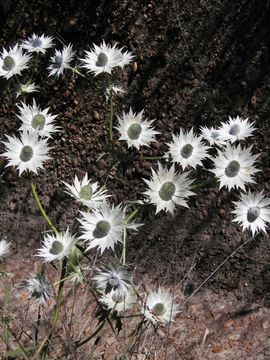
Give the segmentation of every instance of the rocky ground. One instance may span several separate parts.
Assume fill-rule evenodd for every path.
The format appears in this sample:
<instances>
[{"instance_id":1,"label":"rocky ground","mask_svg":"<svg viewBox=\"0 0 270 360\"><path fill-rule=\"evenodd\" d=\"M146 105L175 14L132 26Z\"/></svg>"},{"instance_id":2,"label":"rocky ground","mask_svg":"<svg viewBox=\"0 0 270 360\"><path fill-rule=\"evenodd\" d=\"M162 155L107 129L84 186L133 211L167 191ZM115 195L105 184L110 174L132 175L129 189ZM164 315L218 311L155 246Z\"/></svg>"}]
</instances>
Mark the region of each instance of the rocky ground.
<instances>
[{"instance_id":1,"label":"rocky ground","mask_svg":"<svg viewBox=\"0 0 270 360\"><path fill-rule=\"evenodd\" d=\"M247 117L256 124L253 152L261 154L257 164L262 171L256 176L257 183L252 189L263 190L269 195L270 185L270 124L269 117L270 95L270 62L269 1L259 0L223 1L219 0L105 1L37 1L1 2L1 45L7 47L35 32L54 36L58 45L73 43L78 58L83 57L83 51L94 43L98 44L103 40L112 43L117 42L136 55L135 61L131 67L118 75L118 81L129 93L117 100L114 111L118 114L132 106L134 111L144 110L147 118L155 119L155 128L161 132L152 148L143 150L146 156L163 156L172 133L177 133L181 127L198 130L200 126L211 126L227 120L229 115ZM62 230L73 223L79 208L64 191L62 181L71 182L75 174L81 177L87 170L92 179L103 183L107 177L106 185L116 203L141 199L145 187L142 178L149 178L153 162L138 160L127 161L128 150L117 141L117 147L121 153L121 161L112 167L111 155L107 154L97 161L100 155L107 150L108 105L104 99L102 79L91 77L87 80L66 74L58 80L47 76L46 63L48 56L40 65L43 70L35 73L36 81L42 89L35 97L41 106L50 108L53 113L59 114L58 122L62 129L53 139L54 153L53 160L47 163L45 171L37 178L37 187L48 214ZM181 314L172 328L171 342L166 338L168 350L167 359L270 359L270 315L269 311L270 279L269 235L260 234L229 260L185 305ZM146 225L128 241L127 260L135 266L135 276L138 282L153 286L157 284L175 288L183 303L219 264L250 235L232 223L232 202L237 196L215 186L201 190L189 201L190 209L179 208L174 217L161 213L156 216L152 213L144 214L142 220ZM45 225L31 197L26 177L18 177L16 171L6 167L5 159L0 157L0 233L12 241L12 254L3 264L16 275L12 281L19 282L33 270L33 264ZM19 123L11 84L1 79L0 138L17 131ZM164 359L166 353L153 343L146 353L148 359ZM111 348L117 344L102 344L96 359L111 359ZM191 174L204 181L210 177L210 173L202 169ZM162 341L162 333L158 333L155 342ZM134 150L130 155L137 157Z\"/></svg>"}]
</instances>

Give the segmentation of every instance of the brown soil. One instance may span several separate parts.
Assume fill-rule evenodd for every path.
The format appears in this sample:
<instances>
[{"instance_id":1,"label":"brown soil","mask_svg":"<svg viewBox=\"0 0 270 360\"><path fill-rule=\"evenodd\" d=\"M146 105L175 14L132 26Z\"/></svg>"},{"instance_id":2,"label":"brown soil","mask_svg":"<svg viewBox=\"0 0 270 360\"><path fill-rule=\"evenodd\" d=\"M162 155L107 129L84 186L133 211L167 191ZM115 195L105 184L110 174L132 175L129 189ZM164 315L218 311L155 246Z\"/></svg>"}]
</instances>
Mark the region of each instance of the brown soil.
<instances>
[{"instance_id":1,"label":"brown soil","mask_svg":"<svg viewBox=\"0 0 270 360\"><path fill-rule=\"evenodd\" d=\"M180 127L199 129L201 125L214 125L226 120L229 115L247 117L256 122L256 133L254 138L254 152L260 152L259 166L262 171L256 176L257 184L251 188L270 192L270 125L269 118L270 96L270 62L269 1L261 0L222 1L218 0L108 1L29 1L1 1L1 45L6 47L35 32L53 35L59 47L61 42L74 44L78 58L93 42L99 44L103 39L107 42L118 42L136 55L136 65L118 76L118 83L122 83L128 91L127 95L117 100L115 111L119 114L131 106L136 112L145 109L145 115L150 119L156 119L156 129L160 131L159 142L143 152L148 156L162 156L173 133L177 133ZM52 112L59 114L59 121L62 131L53 138L54 156L37 179L37 187L48 214L61 230L72 224L79 208L63 190L62 180L70 183L76 173L80 178L87 169L91 178L102 183L108 175L107 187L116 203L141 199L144 188L143 177L149 177L152 163L146 161L126 160L128 152L122 144L116 144L122 156L120 163L111 168L111 156L107 154L97 161L101 153L108 151L107 133L108 106L105 102L100 78L72 78L68 72L59 80L47 77L46 60L36 78L41 90L35 98L42 107L50 106ZM227 262L185 306L173 329L174 346L169 346L168 359L195 359L207 328L209 332L199 359L269 359L270 295L270 261L269 236L260 234ZM183 302L222 261L250 235L231 222L232 202L238 195L214 188L201 190L189 201L190 209L178 208L174 217L161 213L155 216L153 211L143 214L141 221L146 224L138 233L128 239L128 261L136 266L135 275L138 283L176 287ZM16 275L13 280L16 284L32 271L36 252L46 226L34 203L25 176L19 178L14 170L5 168L5 160L0 157L0 234L13 241L11 255L3 264ZM1 79L0 138L17 131L19 123L15 115L14 96L7 90L13 86ZM204 181L212 176L202 168L191 175ZM110 359L109 352L102 356L96 358ZM163 359L162 353L156 358Z\"/></svg>"}]
</instances>

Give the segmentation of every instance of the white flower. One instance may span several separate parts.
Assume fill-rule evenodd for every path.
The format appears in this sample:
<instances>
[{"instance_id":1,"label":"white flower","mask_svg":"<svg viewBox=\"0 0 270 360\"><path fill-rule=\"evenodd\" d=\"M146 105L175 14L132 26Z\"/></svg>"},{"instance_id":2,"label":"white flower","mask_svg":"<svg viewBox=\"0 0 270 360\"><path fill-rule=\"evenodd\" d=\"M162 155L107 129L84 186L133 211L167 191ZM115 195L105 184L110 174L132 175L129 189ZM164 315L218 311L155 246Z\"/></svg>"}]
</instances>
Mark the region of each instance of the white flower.
<instances>
[{"instance_id":1,"label":"white flower","mask_svg":"<svg viewBox=\"0 0 270 360\"><path fill-rule=\"evenodd\" d=\"M30 278L26 279L24 284L27 289L30 293L33 298L39 303L37 304L43 305L46 303L51 296L51 288L50 284L46 281L46 279L44 275L40 273L32 275L31 274Z\"/></svg>"},{"instance_id":2,"label":"white flower","mask_svg":"<svg viewBox=\"0 0 270 360\"><path fill-rule=\"evenodd\" d=\"M112 291L117 291L119 295L124 294L129 294L133 286L134 286L132 277L123 266L116 264L106 264L101 268L97 268L98 274L92 278L97 282L97 287L102 290L106 294Z\"/></svg>"},{"instance_id":3,"label":"white flower","mask_svg":"<svg viewBox=\"0 0 270 360\"><path fill-rule=\"evenodd\" d=\"M223 125L218 130L220 141L225 141L229 140L232 144L233 143L238 140L243 140L248 137L250 137L255 129L253 126L254 122L252 123L248 123L248 118L244 119L240 118L242 117L236 116L238 117L234 118L229 117L229 122L224 123L220 123Z\"/></svg>"},{"instance_id":4,"label":"white flower","mask_svg":"<svg viewBox=\"0 0 270 360\"><path fill-rule=\"evenodd\" d=\"M20 75L23 70L29 67L28 66L27 64L31 57L27 54L23 54L22 49L20 49L17 43L13 48L10 47L9 51L3 48L0 59L0 76L4 77L7 79L11 78L12 76L17 74Z\"/></svg>"},{"instance_id":5,"label":"white flower","mask_svg":"<svg viewBox=\"0 0 270 360\"><path fill-rule=\"evenodd\" d=\"M115 311L119 312L124 311L130 308L135 304L137 303L137 296L134 290L131 289L130 291L124 293L120 291L116 290L112 290L106 294L106 293L103 294L100 300L102 303L106 305L108 309L112 309Z\"/></svg>"},{"instance_id":6,"label":"white flower","mask_svg":"<svg viewBox=\"0 0 270 360\"><path fill-rule=\"evenodd\" d=\"M237 216L233 221L240 223L243 228L243 232L246 228L247 229L251 230L253 237L257 231L261 231L266 232L266 223L270 223L270 198L264 198L263 191L259 193L251 193L249 190L247 194L241 194L240 200L233 203L236 205L236 209L231 212Z\"/></svg>"},{"instance_id":7,"label":"white flower","mask_svg":"<svg viewBox=\"0 0 270 360\"><path fill-rule=\"evenodd\" d=\"M54 46L53 41L53 37L47 36L46 37L43 33L41 36L39 36L34 33L33 33L31 37L28 37L28 39L23 41L23 44L22 42L21 47L31 53L32 52L40 53L45 54L46 50Z\"/></svg>"},{"instance_id":8,"label":"white flower","mask_svg":"<svg viewBox=\"0 0 270 360\"><path fill-rule=\"evenodd\" d=\"M42 169L44 161L45 161L51 158L47 154L50 149L47 144L47 139L40 139L36 132L31 133L23 132L20 139L15 137L7 136L9 141L3 143L7 146L7 151L2 154L2 156L6 157L9 161L6 166L16 166L19 171L19 175L28 170L33 172L37 175L37 170Z\"/></svg>"},{"instance_id":9,"label":"white flower","mask_svg":"<svg viewBox=\"0 0 270 360\"><path fill-rule=\"evenodd\" d=\"M88 212L84 212L80 211L84 219L78 219L82 225L81 229L83 233L79 238L90 242L87 250L96 247L98 247L102 255L103 251L110 248L114 251L114 245L118 242L122 242L122 236L123 230L130 228L135 229L142 224L126 223L125 214L125 209L121 209L121 205L110 207L105 200L104 200L101 206L97 209L93 209L92 213Z\"/></svg>"},{"instance_id":10,"label":"white flower","mask_svg":"<svg viewBox=\"0 0 270 360\"><path fill-rule=\"evenodd\" d=\"M122 53L120 49L116 48L117 43L113 46L107 45L104 40L100 46L93 44L93 47L91 51L85 51L86 55L86 58L81 60L84 64L81 66L91 72L96 76L101 73L105 72L111 74L112 69L115 67L122 67L128 64L131 60L133 56L128 52Z\"/></svg>"},{"instance_id":11,"label":"white flower","mask_svg":"<svg viewBox=\"0 0 270 360\"><path fill-rule=\"evenodd\" d=\"M139 150L140 146L150 146L150 142L155 141L155 135L160 133L152 129L151 126L154 120L147 121L143 119L143 109L139 114L134 113L130 107L129 113L123 112L122 117L117 116L119 124L116 128L121 135L119 140L123 140L127 142L128 148L133 146Z\"/></svg>"},{"instance_id":12,"label":"white flower","mask_svg":"<svg viewBox=\"0 0 270 360\"><path fill-rule=\"evenodd\" d=\"M105 91L105 96L107 103L108 101L111 93L115 93L117 95L122 93L126 93L126 92L121 86L115 85L110 85L112 86L107 87Z\"/></svg>"},{"instance_id":13,"label":"white flower","mask_svg":"<svg viewBox=\"0 0 270 360\"><path fill-rule=\"evenodd\" d=\"M75 53L72 48L71 44L67 45L69 46L64 46L62 50L55 50L55 52L54 56L52 56L50 60L51 64L48 68L49 72L49 76L55 75L58 77L65 71L63 70L70 68L70 62L71 62L73 58Z\"/></svg>"},{"instance_id":14,"label":"white flower","mask_svg":"<svg viewBox=\"0 0 270 360\"><path fill-rule=\"evenodd\" d=\"M106 194L106 190L103 186L98 190L98 182L91 184L91 179L88 179L88 174L86 173L82 181L80 181L75 174L74 182L73 186L63 181L63 182L67 188L66 192L85 205L90 209L94 209L99 208L102 203L104 199L110 196Z\"/></svg>"},{"instance_id":15,"label":"white flower","mask_svg":"<svg viewBox=\"0 0 270 360\"><path fill-rule=\"evenodd\" d=\"M131 62L134 58L134 56L131 52L127 51L123 52L123 46L119 51L121 55L121 60L119 62L118 66L120 66L122 68L127 65L131 63Z\"/></svg>"},{"instance_id":16,"label":"white flower","mask_svg":"<svg viewBox=\"0 0 270 360\"><path fill-rule=\"evenodd\" d=\"M16 93L16 97L20 97L18 96L23 95L26 93L29 93L38 92L40 88L40 87L35 85L34 83L27 82L24 84L20 84L18 93L17 91Z\"/></svg>"},{"instance_id":17,"label":"white flower","mask_svg":"<svg viewBox=\"0 0 270 360\"><path fill-rule=\"evenodd\" d=\"M178 136L173 135L173 141L167 145L169 146L169 153L172 157L172 161L181 164L182 168L184 169L189 166L195 169L197 165L202 165L201 159L202 160L208 157L207 150L210 148L201 142L203 136L197 136L193 134L193 127L189 132L185 133L181 128Z\"/></svg>"},{"instance_id":18,"label":"white flower","mask_svg":"<svg viewBox=\"0 0 270 360\"><path fill-rule=\"evenodd\" d=\"M218 149L218 156L212 159L214 163L216 168L210 171L216 175L219 179L220 183L220 189L224 186L230 190L232 188L237 188L239 187L245 191L245 183L254 183L256 182L252 179L252 175L259 171L253 166L255 161L259 155L252 155L251 152L252 146L242 149L240 143L236 148L228 143L227 147L222 151Z\"/></svg>"},{"instance_id":19,"label":"white flower","mask_svg":"<svg viewBox=\"0 0 270 360\"><path fill-rule=\"evenodd\" d=\"M186 207L188 207L186 200L187 196L195 195L190 189L190 184L194 181L187 178L189 172L181 174L176 173L174 163L169 170L167 167L162 168L162 164L158 163L158 172L155 172L152 168L152 179L150 180L143 179L150 189L143 193L150 197L150 202L156 204L156 213L164 209L166 211L173 213L176 205L180 205Z\"/></svg>"},{"instance_id":20,"label":"white flower","mask_svg":"<svg viewBox=\"0 0 270 360\"><path fill-rule=\"evenodd\" d=\"M9 253L9 248L11 244L11 242L8 243L5 239L2 239L0 242L0 257L1 257Z\"/></svg>"},{"instance_id":21,"label":"white flower","mask_svg":"<svg viewBox=\"0 0 270 360\"><path fill-rule=\"evenodd\" d=\"M56 235L49 235L44 236L43 247L38 250L38 256L42 257L44 262L50 262L54 261L61 260L65 257L70 255L73 247L77 240L74 235L70 235L69 229L67 229L66 232L63 232Z\"/></svg>"},{"instance_id":22,"label":"white flower","mask_svg":"<svg viewBox=\"0 0 270 360\"><path fill-rule=\"evenodd\" d=\"M49 108L42 110L37 105L35 99L33 99L33 105L29 106L22 102L22 106L17 105L21 113L17 117L21 120L22 124L19 130L26 130L30 132L37 132L39 136L51 138L51 134L55 132L59 131L59 127L55 126L53 122L57 115L52 115L48 112Z\"/></svg>"},{"instance_id":23,"label":"white flower","mask_svg":"<svg viewBox=\"0 0 270 360\"><path fill-rule=\"evenodd\" d=\"M208 141L211 146L216 145L221 147L225 145L226 145L226 143L225 141L221 141L219 137L219 132L216 128L212 127L210 128L201 126L200 128L201 132L201 136L206 140Z\"/></svg>"},{"instance_id":24,"label":"white flower","mask_svg":"<svg viewBox=\"0 0 270 360\"><path fill-rule=\"evenodd\" d=\"M178 306L175 302L173 297L170 291L163 289L159 288L157 292L155 291L150 291L149 295L146 297L142 311L143 316L154 324L158 322L166 323L174 320L175 317L179 311Z\"/></svg>"}]
</instances>

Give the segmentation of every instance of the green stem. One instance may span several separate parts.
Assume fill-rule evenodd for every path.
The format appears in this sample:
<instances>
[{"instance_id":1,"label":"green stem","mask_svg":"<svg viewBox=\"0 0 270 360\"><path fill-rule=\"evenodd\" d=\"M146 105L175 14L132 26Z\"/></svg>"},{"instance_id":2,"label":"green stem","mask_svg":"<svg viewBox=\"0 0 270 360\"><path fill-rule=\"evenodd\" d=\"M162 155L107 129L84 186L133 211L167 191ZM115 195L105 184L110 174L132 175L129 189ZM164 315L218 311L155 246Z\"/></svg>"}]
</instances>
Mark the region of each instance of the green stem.
<instances>
[{"instance_id":1,"label":"green stem","mask_svg":"<svg viewBox=\"0 0 270 360\"><path fill-rule=\"evenodd\" d=\"M122 264L125 265L126 265L126 243L127 231L128 230L124 229L123 236L123 249L121 259ZM126 218L125 223L126 224L127 224L136 216L139 211L139 208L137 208Z\"/></svg>"},{"instance_id":2,"label":"green stem","mask_svg":"<svg viewBox=\"0 0 270 360\"><path fill-rule=\"evenodd\" d=\"M164 156L153 156L155 157L147 156L142 156L138 159L145 160L159 160L166 159L166 157Z\"/></svg>"},{"instance_id":3,"label":"green stem","mask_svg":"<svg viewBox=\"0 0 270 360\"><path fill-rule=\"evenodd\" d=\"M4 277L4 313L7 317L8 311L8 303L9 299L8 284L8 276L5 272ZM7 345L7 351L9 348L9 339L8 324L6 324L5 327L5 341Z\"/></svg>"},{"instance_id":4,"label":"green stem","mask_svg":"<svg viewBox=\"0 0 270 360\"><path fill-rule=\"evenodd\" d=\"M113 142L113 100L112 91L110 88L110 110L109 127L109 134L111 145Z\"/></svg>"},{"instance_id":5,"label":"green stem","mask_svg":"<svg viewBox=\"0 0 270 360\"><path fill-rule=\"evenodd\" d=\"M89 341L94 337L101 331L104 326L106 322L106 319L105 319L94 332L95 333L93 333L86 338L82 340L76 344L75 345L75 349L76 349L82 346Z\"/></svg>"},{"instance_id":6,"label":"green stem","mask_svg":"<svg viewBox=\"0 0 270 360\"><path fill-rule=\"evenodd\" d=\"M51 328L51 334L55 327L59 319L61 305L62 301L62 297L64 288L64 281L61 280L65 278L65 277L67 262L67 261L65 258L62 263L62 267L60 280L58 290L56 305L54 313L54 315ZM51 335L49 336L51 337Z\"/></svg>"},{"instance_id":7,"label":"green stem","mask_svg":"<svg viewBox=\"0 0 270 360\"><path fill-rule=\"evenodd\" d=\"M62 263L62 267L60 280L59 284L57 297L56 304L54 309L54 313L50 331L49 333L42 342L39 348L35 354L33 359L36 359L40 352L40 358L45 359L47 351L48 346L47 346L50 340L55 329L59 319L62 301L63 292L64 288L64 281L61 280L65 277L65 276L67 264L67 259L65 258Z\"/></svg>"},{"instance_id":8,"label":"green stem","mask_svg":"<svg viewBox=\"0 0 270 360\"><path fill-rule=\"evenodd\" d=\"M19 340L13 331L9 326L10 325L7 325L8 329L8 330L13 337L15 341L18 345L23 355L23 356L26 360L30 360L30 359L26 352L24 348L21 344Z\"/></svg>"},{"instance_id":9,"label":"green stem","mask_svg":"<svg viewBox=\"0 0 270 360\"><path fill-rule=\"evenodd\" d=\"M217 183L217 178L215 178L213 179L207 180L200 183L195 184L190 187L190 190L195 190L206 187L207 186L212 185L216 185Z\"/></svg>"},{"instance_id":10,"label":"green stem","mask_svg":"<svg viewBox=\"0 0 270 360\"><path fill-rule=\"evenodd\" d=\"M36 189L35 185L32 179L30 181L31 190L36 203L42 215L47 222L49 226L53 231L56 235L59 235L59 233L58 231L52 223L48 216L47 215L41 203L38 195Z\"/></svg>"}]
</instances>

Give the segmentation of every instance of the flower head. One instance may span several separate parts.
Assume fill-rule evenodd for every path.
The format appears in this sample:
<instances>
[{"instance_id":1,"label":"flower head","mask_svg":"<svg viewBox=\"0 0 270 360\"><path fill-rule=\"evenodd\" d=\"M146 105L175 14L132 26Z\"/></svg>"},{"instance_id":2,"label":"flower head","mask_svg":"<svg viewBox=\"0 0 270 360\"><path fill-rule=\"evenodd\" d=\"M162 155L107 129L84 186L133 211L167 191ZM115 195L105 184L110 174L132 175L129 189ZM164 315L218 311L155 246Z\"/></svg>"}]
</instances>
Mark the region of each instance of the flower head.
<instances>
[{"instance_id":1,"label":"flower head","mask_svg":"<svg viewBox=\"0 0 270 360\"><path fill-rule=\"evenodd\" d=\"M216 128L212 127L211 128L205 127L200 127L201 131L201 136L206 140L207 140L210 145L211 146L216 145L220 147L221 147L227 144L226 143L225 141L221 141L219 137L219 132Z\"/></svg>"},{"instance_id":2,"label":"flower head","mask_svg":"<svg viewBox=\"0 0 270 360\"><path fill-rule=\"evenodd\" d=\"M154 120L147 121L143 119L143 109L139 114L134 113L130 107L129 113L123 112L122 117L117 116L119 124L116 128L121 135L119 140L123 140L127 142L128 148L133 146L139 150L140 146L150 146L150 142L155 141L155 135L160 133L154 130L151 126Z\"/></svg>"},{"instance_id":3,"label":"flower head","mask_svg":"<svg viewBox=\"0 0 270 360\"><path fill-rule=\"evenodd\" d=\"M44 236L43 247L38 250L38 256L42 257L44 262L50 262L54 261L61 260L65 257L70 255L73 247L77 240L74 235L70 235L69 229L67 229L66 232L63 232L56 235L50 235Z\"/></svg>"},{"instance_id":4,"label":"flower head","mask_svg":"<svg viewBox=\"0 0 270 360\"><path fill-rule=\"evenodd\" d=\"M43 137L52 138L51 134L55 132L59 131L59 127L55 126L53 123L57 115L52 115L48 112L49 108L42 110L37 105L35 99L33 99L33 105L29 106L22 102L21 104L22 106L17 105L21 113L17 117L21 120L22 124L19 130L26 130L30 132L37 132L39 136Z\"/></svg>"},{"instance_id":5,"label":"flower head","mask_svg":"<svg viewBox=\"0 0 270 360\"><path fill-rule=\"evenodd\" d=\"M66 192L86 206L91 209L96 209L102 205L103 200L110 196L106 194L107 190L103 187L98 189L98 182L91 184L91 179L88 179L88 174L86 173L82 181L80 181L75 174L74 185L71 185L63 181L67 189Z\"/></svg>"},{"instance_id":6,"label":"flower head","mask_svg":"<svg viewBox=\"0 0 270 360\"><path fill-rule=\"evenodd\" d=\"M93 209L93 213L87 212L81 212L83 219L78 219L82 225L81 229L83 233L79 238L90 242L87 250L96 247L98 247L102 255L103 251L110 248L114 251L114 245L118 242L122 242L122 236L123 230L130 228L135 229L142 224L126 223L125 214L125 209L121 209L121 205L115 206L113 205L110 207L105 200L102 204L98 209Z\"/></svg>"},{"instance_id":7,"label":"flower head","mask_svg":"<svg viewBox=\"0 0 270 360\"><path fill-rule=\"evenodd\" d=\"M209 147L203 144L201 140L202 140L202 136L197 136L193 134L193 129L186 133L180 128L180 134L177 136L173 135L173 141L168 144L170 149L169 148L169 153L172 157L172 161L181 164L182 168L184 169L189 166L195 169L197 165L202 165L202 160L208 157L207 151Z\"/></svg>"},{"instance_id":8,"label":"flower head","mask_svg":"<svg viewBox=\"0 0 270 360\"><path fill-rule=\"evenodd\" d=\"M47 154L50 149L47 144L47 139L40 139L37 132L30 133L25 131L21 134L21 138L19 139L15 137L7 136L8 141L2 143L7 146L7 151L1 155L8 159L8 164L5 166L16 166L19 171L19 176L25 171L31 171L37 174L38 169L43 169L43 162L51 158Z\"/></svg>"},{"instance_id":9,"label":"flower head","mask_svg":"<svg viewBox=\"0 0 270 360\"><path fill-rule=\"evenodd\" d=\"M2 239L0 242L0 257L1 257L9 253L9 250L11 243L10 241L9 243L5 240L7 239Z\"/></svg>"},{"instance_id":10,"label":"flower head","mask_svg":"<svg viewBox=\"0 0 270 360\"><path fill-rule=\"evenodd\" d=\"M35 85L34 83L27 82L23 84L20 84L19 91L16 92L16 97L19 97L21 95L25 95L23 94L29 93L38 92L40 88L40 87Z\"/></svg>"},{"instance_id":11,"label":"flower head","mask_svg":"<svg viewBox=\"0 0 270 360\"><path fill-rule=\"evenodd\" d=\"M195 195L190 189L190 184L194 181L187 178L190 173L179 174L175 172L175 168L174 163L169 170L167 167L162 168L162 164L158 163L158 172L152 169L152 179L148 180L144 179L149 188L145 193L146 195L150 197L150 202L156 204L156 213L164 209L166 211L173 213L176 205L180 205L186 207L188 207L186 200L188 196Z\"/></svg>"},{"instance_id":12,"label":"flower head","mask_svg":"<svg viewBox=\"0 0 270 360\"><path fill-rule=\"evenodd\" d=\"M132 277L128 271L122 266L117 264L107 264L98 269L97 268L98 274L92 278L97 282L97 287L102 290L106 295L112 291L117 291L119 295L124 294L129 294L133 286L133 281Z\"/></svg>"},{"instance_id":13,"label":"flower head","mask_svg":"<svg viewBox=\"0 0 270 360\"><path fill-rule=\"evenodd\" d=\"M22 42L21 47L31 53L32 52L40 53L45 54L46 50L49 48L53 47L53 38L49 36L45 36L43 33L41 36L39 36L34 33L33 32L32 36L28 37L28 39L23 41L23 44Z\"/></svg>"},{"instance_id":14,"label":"flower head","mask_svg":"<svg viewBox=\"0 0 270 360\"><path fill-rule=\"evenodd\" d=\"M142 311L143 316L154 324L158 322L166 323L167 322L173 321L175 317L179 311L177 306L171 293L167 290L159 288L157 292L155 291L151 291L144 301L144 305Z\"/></svg>"},{"instance_id":15,"label":"flower head","mask_svg":"<svg viewBox=\"0 0 270 360\"><path fill-rule=\"evenodd\" d=\"M23 54L22 50L17 44L12 48L10 47L9 51L3 48L0 58L0 76L4 77L7 79L11 78L12 76L17 74L20 75L23 70L29 67L28 66L27 64L31 57L27 54Z\"/></svg>"},{"instance_id":16,"label":"flower head","mask_svg":"<svg viewBox=\"0 0 270 360\"><path fill-rule=\"evenodd\" d=\"M55 50L54 56L52 56L50 60L51 64L48 68L49 72L49 76L55 75L58 77L65 71L63 70L70 68L70 62L71 62L73 58L75 53L72 48L71 44L67 45L69 46L64 46L62 50Z\"/></svg>"},{"instance_id":17,"label":"flower head","mask_svg":"<svg viewBox=\"0 0 270 360\"><path fill-rule=\"evenodd\" d=\"M84 63L82 67L95 74L95 76L100 74L104 72L111 74L112 69L115 67L122 67L130 63L133 57L129 52L122 53L122 49L117 49L117 44L113 45L115 46L107 45L104 40L100 46L93 44L93 47L91 51L85 51L86 55L86 58L80 60Z\"/></svg>"},{"instance_id":18,"label":"flower head","mask_svg":"<svg viewBox=\"0 0 270 360\"><path fill-rule=\"evenodd\" d=\"M48 300L51 296L51 288L50 284L46 281L46 279L44 275L40 273L39 273L31 275L27 280L26 278L25 283L24 281L25 286L30 293L33 298L41 305L44 305Z\"/></svg>"},{"instance_id":19,"label":"flower head","mask_svg":"<svg viewBox=\"0 0 270 360\"><path fill-rule=\"evenodd\" d=\"M259 231L261 230L266 233L266 223L270 223L270 198L265 198L262 192L251 193L249 190L247 194L241 194L240 200L234 203L236 207L232 212L236 215L235 219L232 221L238 222L243 227L243 231L247 229L251 230L253 236Z\"/></svg>"},{"instance_id":20,"label":"flower head","mask_svg":"<svg viewBox=\"0 0 270 360\"><path fill-rule=\"evenodd\" d=\"M232 144L233 143L238 140L243 140L248 137L250 137L255 129L253 126L254 122L249 124L248 119L249 118L243 119L241 117L237 116L238 117L234 118L229 117L229 122L224 123L220 123L222 124L218 131L219 137L221 141L225 141L229 140Z\"/></svg>"},{"instance_id":21,"label":"flower head","mask_svg":"<svg viewBox=\"0 0 270 360\"><path fill-rule=\"evenodd\" d=\"M220 189L224 186L230 190L232 188L239 188L239 187L245 191L245 183L255 183L252 177L255 173L260 171L253 166L255 161L259 155L252 155L251 152L252 146L242 149L240 143L236 148L228 143L226 148L223 150L218 150L218 156L212 160L215 165L215 169L209 170L216 175L219 179L220 183Z\"/></svg>"},{"instance_id":22,"label":"flower head","mask_svg":"<svg viewBox=\"0 0 270 360\"><path fill-rule=\"evenodd\" d=\"M108 309L112 309L115 311L119 312L124 311L130 308L135 304L137 303L137 296L135 292L131 289L130 291L124 293L120 291L116 290L112 290L106 294L106 293L103 294L100 300L103 304L105 304Z\"/></svg>"},{"instance_id":23,"label":"flower head","mask_svg":"<svg viewBox=\"0 0 270 360\"><path fill-rule=\"evenodd\" d=\"M120 86L116 85L112 85L108 87L107 87L105 91L105 96L107 103L108 101L111 93L115 93L116 95L121 94L123 94L127 92Z\"/></svg>"}]
</instances>

